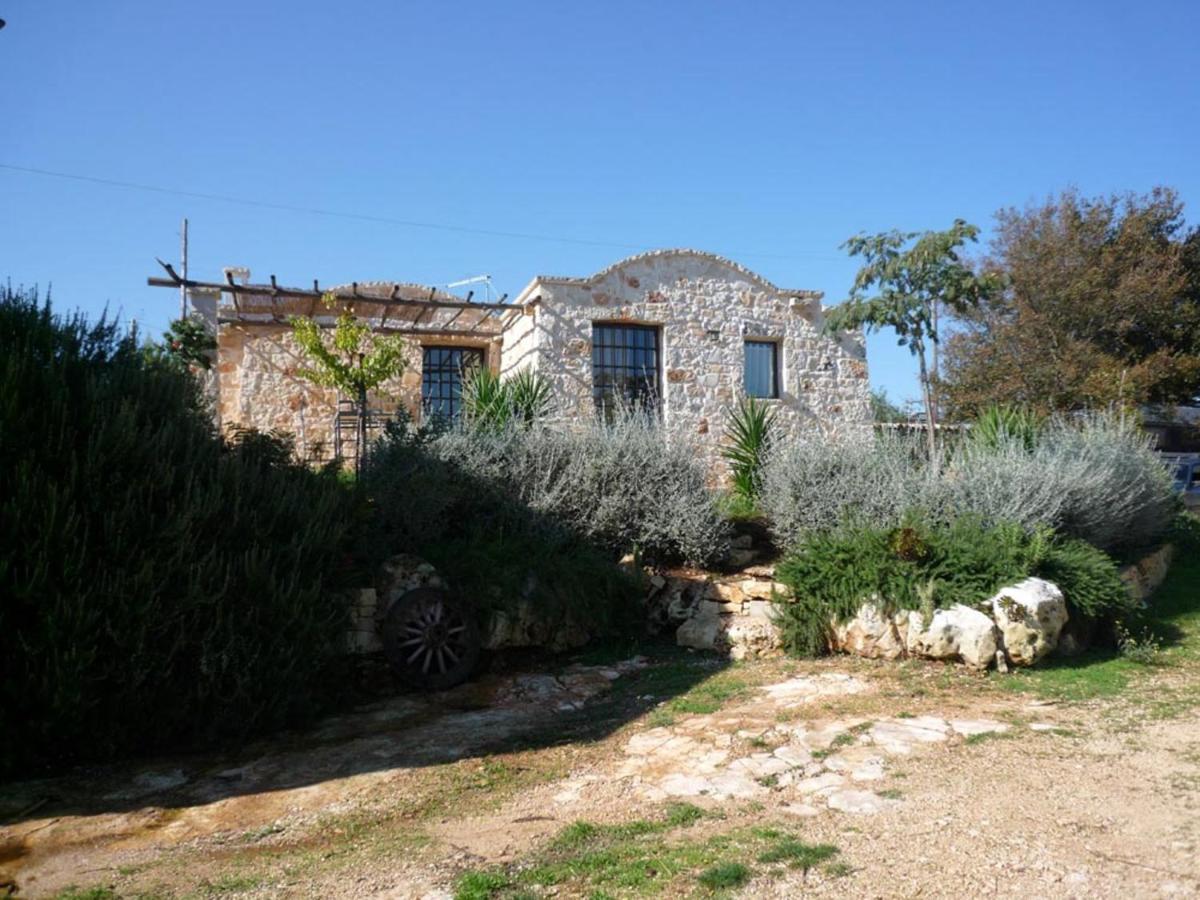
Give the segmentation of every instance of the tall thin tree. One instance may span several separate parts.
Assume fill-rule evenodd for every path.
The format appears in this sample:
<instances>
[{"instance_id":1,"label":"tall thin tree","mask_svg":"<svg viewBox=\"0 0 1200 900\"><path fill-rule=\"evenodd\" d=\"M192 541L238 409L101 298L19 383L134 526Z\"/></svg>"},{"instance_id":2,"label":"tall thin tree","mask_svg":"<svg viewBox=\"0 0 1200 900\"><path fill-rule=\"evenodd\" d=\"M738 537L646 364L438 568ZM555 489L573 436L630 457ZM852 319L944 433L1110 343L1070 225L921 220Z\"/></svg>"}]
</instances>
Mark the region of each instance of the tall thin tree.
<instances>
[{"instance_id":1,"label":"tall thin tree","mask_svg":"<svg viewBox=\"0 0 1200 900\"><path fill-rule=\"evenodd\" d=\"M309 358L311 366L300 369L298 374L318 385L335 388L343 394L353 398L356 411L356 471L360 470L367 451L367 423L368 393L403 372L405 365L405 345L401 336L377 334L365 323L355 317L351 308L346 306L339 315L333 329L331 339L327 342L318 323L308 316L296 316L291 319L294 336ZM328 294L323 298L326 306L333 306L337 299Z\"/></svg>"},{"instance_id":2,"label":"tall thin tree","mask_svg":"<svg viewBox=\"0 0 1200 900\"><path fill-rule=\"evenodd\" d=\"M977 274L959 253L963 245L978 240L978 227L959 219L946 231L902 232L895 230L874 235L858 234L841 245L852 256L864 258L847 301L831 310L826 317L827 332L864 328L871 331L890 326L896 333L900 346L907 346L917 360L931 456L936 453L936 430L937 424L936 379L930 369L929 354L939 342L936 314L937 306L961 313L979 303L1002 285L999 276L989 273Z\"/></svg>"}]
</instances>

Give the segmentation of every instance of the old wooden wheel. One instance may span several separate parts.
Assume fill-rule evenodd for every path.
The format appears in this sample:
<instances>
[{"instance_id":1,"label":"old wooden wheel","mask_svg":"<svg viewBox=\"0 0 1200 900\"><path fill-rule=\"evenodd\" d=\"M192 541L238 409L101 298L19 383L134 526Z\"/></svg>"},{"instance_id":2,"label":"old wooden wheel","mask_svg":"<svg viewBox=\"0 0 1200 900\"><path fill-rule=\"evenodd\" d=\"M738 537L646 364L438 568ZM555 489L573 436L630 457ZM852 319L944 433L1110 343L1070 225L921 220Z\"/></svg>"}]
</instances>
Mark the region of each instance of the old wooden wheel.
<instances>
[{"instance_id":1,"label":"old wooden wheel","mask_svg":"<svg viewBox=\"0 0 1200 900\"><path fill-rule=\"evenodd\" d=\"M469 678L479 659L481 641L475 615L459 601L444 591L433 588L418 588L400 597L388 611L383 627L384 649L395 672L405 682L424 689L441 690L457 685Z\"/></svg>"}]
</instances>

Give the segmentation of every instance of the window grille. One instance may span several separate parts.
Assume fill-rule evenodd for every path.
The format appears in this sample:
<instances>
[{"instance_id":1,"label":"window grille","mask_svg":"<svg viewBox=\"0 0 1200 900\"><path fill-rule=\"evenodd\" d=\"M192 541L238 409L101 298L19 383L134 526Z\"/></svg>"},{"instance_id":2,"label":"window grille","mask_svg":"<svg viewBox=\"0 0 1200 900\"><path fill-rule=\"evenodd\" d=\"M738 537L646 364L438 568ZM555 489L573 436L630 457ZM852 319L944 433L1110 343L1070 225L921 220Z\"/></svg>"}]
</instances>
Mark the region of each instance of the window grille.
<instances>
[{"instance_id":1,"label":"window grille","mask_svg":"<svg viewBox=\"0 0 1200 900\"><path fill-rule=\"evenodd\" d=\"M422 379L422 409L427 418L455 419L461 414L463 380L483 365L483 351L477 348L438 346L426 346L423 350Z\"/></svg>"}]
</instances>

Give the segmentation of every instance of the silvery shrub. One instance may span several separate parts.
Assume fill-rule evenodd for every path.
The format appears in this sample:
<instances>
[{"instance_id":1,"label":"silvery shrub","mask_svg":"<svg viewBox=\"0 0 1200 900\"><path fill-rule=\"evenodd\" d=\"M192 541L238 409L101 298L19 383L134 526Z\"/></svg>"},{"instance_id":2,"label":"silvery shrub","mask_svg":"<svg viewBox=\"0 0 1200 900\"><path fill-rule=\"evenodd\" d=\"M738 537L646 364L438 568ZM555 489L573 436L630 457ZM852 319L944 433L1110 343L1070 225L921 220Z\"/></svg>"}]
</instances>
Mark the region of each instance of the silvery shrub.
<instances>
[{"instance_id":1,"label":"silvery shrub","mask_svg":"<svg viewBox=\"0 0 1200 900\"><path fill-rule=\"evenodd\" d=\"M714 496L707 487L705 470L691 446L667 435L656 417L627 410L608 421L593 420L579 423L496 429L458 428L438 437L429 444L429 451L507 492L529 508L580 533L593 542L618 552L635 550L651 558L704 563L718 559L727 549L728 527L716 508Z\"/></svg>"},{"instance_id":2,"label":"silvery shrub","mask_svg":"<svg viewBox=\"0 0 1200 900\"><path fill-rule=\"evenodd\" d=\"M968 515L988 525L1011 522L1030 530L1044 525L1110 552L1149 545L1167 530L1178 504L1167 469L1151 448L1150 439L1130 420L1112 412L1054 418L1045 425L1033 447L1019 435L982 442L959 440L931 462L919 437L885 432L857 442L833 442L818 437L776 445L765 469L762 503L779 542L788 547L809 533L850 519L878 527L895 527L907 511L918 511L934 521L947 522Z\"/></svg>"}]
</instances>

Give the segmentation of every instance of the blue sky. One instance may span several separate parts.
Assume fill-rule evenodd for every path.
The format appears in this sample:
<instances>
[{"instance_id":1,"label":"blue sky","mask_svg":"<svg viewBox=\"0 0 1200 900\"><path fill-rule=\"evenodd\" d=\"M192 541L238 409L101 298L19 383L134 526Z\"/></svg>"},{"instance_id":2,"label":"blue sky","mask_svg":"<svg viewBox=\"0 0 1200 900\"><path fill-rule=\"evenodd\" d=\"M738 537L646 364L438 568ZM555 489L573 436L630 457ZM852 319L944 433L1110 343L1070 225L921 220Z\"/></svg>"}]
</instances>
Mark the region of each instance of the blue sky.
<instances>
[{"instance_id":1,"label":"blue sky","mask_svg":"<svg viewBox=\"0 0 1200 900\"><path fill-rule=\"evenodd\" d=\"M565 239L539 240L303 214L73 181L0 168L0 279L53 286L56 304L98 311L107 303L158 331L177 306L173 293L144 286L155 256L177 259L179 220L190 217L192 276L212 278L231 263L296 284L384 279L439 283L490 272L501 290L516 293L535 273L585 275L641 248L685 245L731 256L781 285L824 290L827 304L844 298L856 267L837 247L855 231L946 227L957 216L989 228L993 212L1075 185L1087 194L1174 185L1200 222L1200 2L778 3L418 3L111 0L104 3L0 0L0 163L170 188L496 232L519 232ZM916 394L910 356L883 334L868 343L872 382L899 398Z\"/></svg>"}]
</instances>

